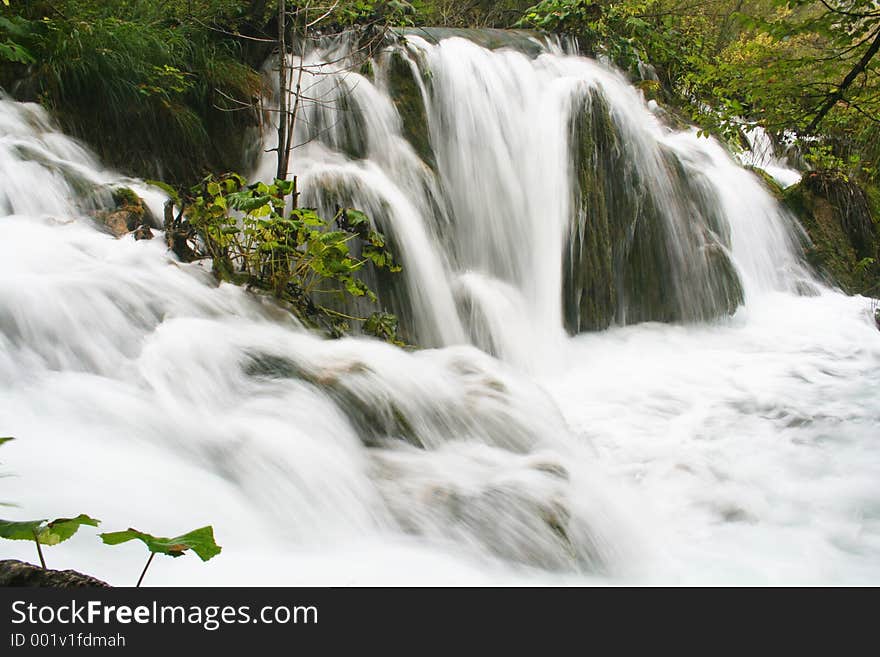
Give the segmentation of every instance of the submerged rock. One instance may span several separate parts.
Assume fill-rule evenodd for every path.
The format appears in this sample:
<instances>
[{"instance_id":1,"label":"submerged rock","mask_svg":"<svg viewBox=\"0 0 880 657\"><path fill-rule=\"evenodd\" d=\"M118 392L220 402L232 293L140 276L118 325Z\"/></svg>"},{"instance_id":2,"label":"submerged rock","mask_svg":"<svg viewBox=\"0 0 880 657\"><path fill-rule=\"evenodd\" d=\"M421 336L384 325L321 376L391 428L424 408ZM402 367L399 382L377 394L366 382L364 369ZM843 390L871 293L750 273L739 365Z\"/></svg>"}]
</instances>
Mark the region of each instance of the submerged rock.
<instances>
[{"instance_id":1,"label":"submerged rock","mask_svg":"<svg viewBox=\"0 0 880 657\"><path fill-rule=\"evenodd\" d=\"M393 516L403 531L430 539L454 542L463 547L491 553L506 561L558 571L600 572L609 565L593 531L600 531L585 524L571 507L569 473L562 464L544 458L539 461L532 455L514 455L476 445L459 445L429 457L422 452L381 450L372 454L374 465L373 476ZM437 461L453 469L440 470Z\"/></svg>"}]
</instances>

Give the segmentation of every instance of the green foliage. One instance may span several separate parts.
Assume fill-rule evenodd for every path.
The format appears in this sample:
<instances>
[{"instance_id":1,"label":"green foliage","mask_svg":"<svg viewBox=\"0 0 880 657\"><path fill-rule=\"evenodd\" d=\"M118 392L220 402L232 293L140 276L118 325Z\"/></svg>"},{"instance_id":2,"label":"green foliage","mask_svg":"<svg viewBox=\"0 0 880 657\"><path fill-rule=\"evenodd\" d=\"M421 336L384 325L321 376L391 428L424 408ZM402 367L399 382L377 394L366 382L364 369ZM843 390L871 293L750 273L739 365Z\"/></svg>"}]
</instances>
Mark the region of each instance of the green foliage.
<instances>
[{"instance_id":1,"label":"green foliage","mask_svg":"<svg viewBox=\"0 0 880 657\"><path fill-rule=\"evenodd\" d=\"M27 540L35 542L42 567L46 569L46 565L40 545L54 546L72 537L82 525L96 526L101 522L82 513L74 518L61 518L50 521L44 519L25 521L16 521L0 520L0 537L9 540Z\"/></svg>"},{"instance_id":2,"label":"green foliage","mask_svg":"<svg viewBox=\"0 0 880 657\"><path fill-rule=\"evenodd\" d=\"M100 521L83 514L73 518L61 518L50 521L43 519L28 521L14 521L0 520L0 538L11 540L35 540L44 545L51 546L56 545L72 537L82 525L97 526Z\"/></svg>"},{"instance_id":3,"label":"green foliage","mask_svg":"<svg viewBox=\"0 0 880 657\"><path fill-rule=\"evenodd\" d=\"M842 158L835 155L831 146L827 144L818 144L814 143L808 145L807 150L804 157L806 161L814 170L826 172L840 172L844 171L846 166Z\"/></svg>"},{"instance_id":4,"label":"green foliage","mask_svg":"<svg viewBox=\"0 0 880 657\"><path fill-rule=\"evenodd\" d=\"M35 58L28 49L18 42L27 35L27 29L24 22L17 17L10 17L0 16L0 64L4 61L13 64L31 64L35 62Z\"/></svg>"},{"instance_id":5,"label":"green foliage","mask_svg":"<svg viewBox=\"0 0 880 657\"><path fill-rule=\"evenodd\" d=\"M123 13L115 3L60 2L55 6L31 3L14 15L0 17L0 60L20 63L19 68L3 71L8 86L21 99L39 101L56 115L64 129L88 141L110 164L139 175L159 174L168 179L183 180L202 175L206 166L223 168L239 166L243 129L259 121L252 103L263 92L260 74L242 61L240 45L194 19L184 23L173 17L182 11L162 12L154 2L128 2Z\"/></svg>"},{"instance_id":6,"label":"green foliage","mask_svg":"<svg viewBox=\"0 0 880 657\"><path fill-rule=\"evenodd\" d=\"M362 212L349 208L339 208L331 221L324 220L313 208L292 207L297 196L293 181L275 180L272 184L256 183L250 185L238 174L230 173L219 177L209 176L191 190L176 218L166 229L171 240L185 237L191 258L206 257L211 259L214 272L220 279L270 292L277 298L290 303L300 319L309 325L328 324L334 334L344 333L348 327L344 320L364 322L368 319L345 314L324 305L323 299L363 298L376 303L377 297L358 274L368 266L394 273L401 269L388 249L385 236L372 228L368 218ZM392 342L396 337L396 329L387 333Z\"/></svg>"},{"instance_id":7,"label":"green foliage","mask_svg":"<svg viewBox=\"0 0 880 657\"><path fill-rule=\"evenodd\" d=\"M620 67L635 72L639 61L653 61L654 56L673 47L675 43L669 41L669 35L656 24L649 23L644 17L657 9L658 0L631 0L627 2L607 3L592 2L587 0L544 0L526 11L517 26L571 34L580 38L584 46L608 56Z\"/></svg>"},{"instance_id":8,"label":"green foliage","mask_svg":"<svg viewBox=\"0 0 880 657\"><path fill-rule=\"evenodd\" d=\"M205 562L220 553L222 548L215 543L212 526L205 526L173 538L156 537L130 528L124 531L99 534L105 544L115 545L136 539L143 541L150 552L150 558L138 582L139 585L155 553L178 557L190 549L194 552ZM42 568L46 568L41 546L53 546L68 540L84 525L96 527L102 522L83 513L73 518L41 519L20 521L0 520L0 538L11 540L19 540L34 541ZM13 437L0 437L0 446L12 441Z\"/></svg>"},{"instance_id":9,"label":"green foliage","mask_svg":"<svg viewBox=\"0 0 880 657\"><path fill-rule=\"evenodd\" d=\"M324 21L342 26L374 24L387 24L401 26L412 26L415 12L413 5L405 0L342 0L337 7ZM313 11L321 15L327 10L322 7Z\"/></svg>"},{"instance_id":10,"label":"green foliage","mask_svg":"<svg viewBox=\"0 0 880 657\"><path fill-rule=\"evenodd\" d=\"M222 548L215 543L212 526L205 526L172 538L157 537L131 528L124 531L105 533L99 534L105 544L116 545L133 540L139 540L143 542L151 553L168 555L175 558L183 555L186 551L191 550L203 561L207 561L220 553Z\"/></svg>"},{"instance_id":11,"label":"green foliage","mask_svg":"<svg viewBox=\"0 0 880 657\"><path fill-rule=\"evenodd\" d=\"M415 13L412 20L415 24L439 27L480 27L509 28L521 18L524 12L533 4L535 0L470 0L466 3L459 0L411 0Z\"/></svg>"},{"instance_id":12,"label":"green foliage","mask_svg":"<svg viewBox=\"0 0 880 657\"><path fill-rule=\"evenodd\" d=\"M736 148L743 120L763 126L772 134L793 133L806 138L800 145L807 163L819 170L834 169L861 180L875 179L880 151L880 59L873 56L880 41L880 10L873 0L710 0L698 3L681 0L624 0L620 2L577 0L544 0L525 12L519 25L573 34L591 51L608 55L618 65L636 75L639 61L654 65L665 93L654 97L678 106L702 127L701 135L716 134Z\"/></svg>"},{"instance_id":13,"label":"green foliage","mask_svg":"<svg viewBox=\"0 0 880 657\"><path fill-rule=\"evenodd\" d=\"M373 314L364 322L363 329L364 333L374 336L401 347L406 345L400 338L398 334L398 318L393 314L382 312L378 312Z\"/></svg>"},{"instance_id":14,"label":"green foliage","mask_svg":"<svg viewBox=\"0 0 880 657\"><path fill-rule=\"evenodd\" d=\"M875 265L876 259L872 257L865 257L860 260L856 263L855 270L856 273L859 274L866 272Z\"/></svg>"}]
</instances>

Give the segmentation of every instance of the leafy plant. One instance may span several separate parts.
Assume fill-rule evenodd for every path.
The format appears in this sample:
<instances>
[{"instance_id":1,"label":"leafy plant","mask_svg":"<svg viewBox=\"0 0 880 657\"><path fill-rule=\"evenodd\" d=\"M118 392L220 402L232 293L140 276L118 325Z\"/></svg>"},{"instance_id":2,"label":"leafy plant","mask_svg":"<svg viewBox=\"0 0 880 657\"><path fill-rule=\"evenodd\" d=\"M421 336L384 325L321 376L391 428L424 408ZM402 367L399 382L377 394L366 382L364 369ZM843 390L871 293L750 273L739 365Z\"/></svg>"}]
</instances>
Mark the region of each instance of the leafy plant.
<instances>
[{"instance_id":1,"label":"leafy plant","mask_svg":"<svg viewBox=\"0 0 880 657\"><path fill-rule=\"evenodd\" d=\"M172 538L157 537L132 528L122 531L99 534L105 544L112 545L117 545L133 540L141 540L146 546L150 553L146 564L137 582L136 587L140 586L153 559L156 554L162 554L176 558L191 550L203 561L207 561L220 553L222 548L215 543L212 526L205 526Z\"/></svg>"},{"instance_id":2,"label":"leafy plant","mask_svg":"<svg viewBox=\"0 0 880 657\"><path fill-rule=\"evenodd\" d=\"M343 334L348 327L347 321L367 322L370 318L350 315L325 305L324 299L362 298L376 303L376 294L359 275L368 265L377 270L400 271L384 235L373 229L365 213L349 208L339 208L331 221L324 220L313 208L295 207L295 181L275 180L272 184L256 183L250 185L238 174L230 173L218 177L208 176L183 199L177 217L166 215L166 237L179 256L187 259L210 258L216 276L223 280L270 292L277 298L288 302L301 320L310 325L323 324L330 326L334 334ZM381 329L375 334L397 339L389 316L369 323L371 328Z\"/></svg>"},{"instance_id":3,"label":"leafy plant","mask_svg":"<svg viewBox=\"0 0 880 657\"><path fill-rule=\"evenodd\" d=\"M60 518L50 521L44 519L25 521L18 521L0 520L0 538L11 540L33 540L36 545L38 554L42 567L47 568L40 545L54 546L72 537L82 525L87 525L97 527L100 521L82 513L74 518Z\"/></svg>"},{"instance_id":4,"label":"leafy plant","mask_svg":"<svg viewBox=\"0 0 880 657\"><path fill-rule=\"evenodd\" d=\"M89 142L111 164L142 176L159 174L178 181L201 175L206 166L227 167L240 165L245 129L258 123L255 99L263 93L263 83L257 70L241 60L240 44L195 20L173 20L145 2L131 3L123 9L115 3L74 3L55 3L52 12L37 2L3 12L15 16L0 16L0 59L18 64L16 70L6 72L6 86L21 100L38 101L52 111L65 130Z\"/></svg>"}]
</instances>

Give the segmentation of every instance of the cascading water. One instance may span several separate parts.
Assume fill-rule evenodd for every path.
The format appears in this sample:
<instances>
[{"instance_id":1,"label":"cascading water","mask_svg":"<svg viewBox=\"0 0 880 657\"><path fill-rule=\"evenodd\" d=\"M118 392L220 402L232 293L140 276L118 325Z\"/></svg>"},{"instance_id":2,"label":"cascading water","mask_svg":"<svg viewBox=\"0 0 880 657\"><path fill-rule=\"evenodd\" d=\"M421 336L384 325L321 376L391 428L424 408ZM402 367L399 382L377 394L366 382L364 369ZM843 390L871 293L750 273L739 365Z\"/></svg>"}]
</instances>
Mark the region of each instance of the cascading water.
<instances>
[{"instance_id":1,"label":"cascading water","mask_svg":"<svg viewBox=\"0 0 880 657\"><path fill-rule=\"evenodd\" d=\"M206 566L154 565L150 583L468 583L617 581L880 582L880 504L877 385L880 342L860 298L849 298L811 281L797 258L798 228L760 184L715 142L668 129L618 73L535 40L491 51L468 39L409 36L357 72L350 70L345 42L309 52L302 82L309 98L300 109L292 163L306 205L360 207L391 239L404 269L396 281L379 281L381 301L399 314L410 339L432 348L410 353L369 339L324 340L303 330L286 314L233 285L217 285L202 265L175 262L160 240L113 239L88 218L118 184L134 185L159 215L162 200L147 187L103 171L85 150L53 130L39 109L5 100L0 103L0 249L0 433L16 436L3 459L19 478L9 494L30 518L89 512L111 529L133 526L162 533L212 523L225 550ZM134 578L142 554L133 546L101 551L82 533L50 565L71 566L123 583ZM275 166L268 154L255 173L270 178ZM13 545L14 555L29 558L28 546Z\"/></svg>"}]
</instances>

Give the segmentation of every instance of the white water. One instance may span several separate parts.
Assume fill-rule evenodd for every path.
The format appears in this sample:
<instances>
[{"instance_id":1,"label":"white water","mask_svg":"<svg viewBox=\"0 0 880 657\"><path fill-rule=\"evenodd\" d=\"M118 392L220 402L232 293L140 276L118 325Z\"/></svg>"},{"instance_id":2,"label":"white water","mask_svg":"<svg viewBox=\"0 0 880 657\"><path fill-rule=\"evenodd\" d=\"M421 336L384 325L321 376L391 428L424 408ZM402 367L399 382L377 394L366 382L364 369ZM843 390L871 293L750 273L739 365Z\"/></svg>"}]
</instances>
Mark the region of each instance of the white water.
<instances>
[{"instance_id":1,"label":"white water","mask_svg":"<svg viewBox=\"0 0 880 657\"><path fill-rule=\"evenodd\" d=\"M756 167L764 170L784 188L795 184L801 180L801 173L795 169L783 158L776 153L776 149L766 130L759 126L753 126L743 132L749 145L749 149L738 154L738 158L743 164Z\"/></svg>"},{"instance_id":2,"label":"white water","mask_svg":"<svg viewBox=\"0 0 880 657\"><path fill-rule=\"evenodd\" d=\"M20 503L5 516L23 518L91 513L109 530L132 526L166 536L211 522L225 551L205 566L192 557L153 563L149 584L694 583L880 583L880 374L880 335L870 322L867 301L815 286L819 296L795 296L804 276L794 254L792 228L770 196L715 143L665 129L623 79L587 60L550 53L533 60L512 51L489 52L456 38L434 46L412 37L409 58L426 58L435 92L427 112L440 175L435 179L405 140L378 65L377 86L356 73L344 74L353 99L367 115L367 159L351 160L329 136L300 148L293 158L303 190L332 180L346 183L356 205L380 217L397 242L417 333L432 349L410 353L367 339L321 340L235 286L216 286L201 266L176 263L160 239L138 242L100 232L86 214L108 198L80 191L116 181L74 142L52 130L39 109L0 102L0 252L0 433L18 438L3 448L3 499ZM707 178L731 233L730 252L746 292L746 304L731 318L700 325L642 324L568 338L561 327L560 270L569 200L565 117L572 91L586 84L601 88L650 182L665 194L656 154L662 144ZM134 582L145 556L137 544L104 549L88 528L68 543L45 551L50 567L77 567L119 584ZM7 555L33 560L32 545L4 544ZM494 347L505 363L464 344L466 337ZM670 198L667 219L678 230L687 221ZM466 295L473 315L459 315L455 304ZM672 256L684 262L695 255L684 246ZM564 525L567 542L551 526Z\"/></svg>"}]
</instances>

